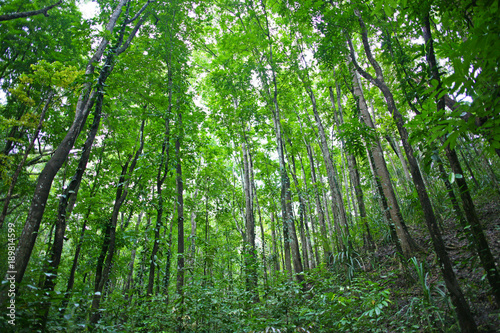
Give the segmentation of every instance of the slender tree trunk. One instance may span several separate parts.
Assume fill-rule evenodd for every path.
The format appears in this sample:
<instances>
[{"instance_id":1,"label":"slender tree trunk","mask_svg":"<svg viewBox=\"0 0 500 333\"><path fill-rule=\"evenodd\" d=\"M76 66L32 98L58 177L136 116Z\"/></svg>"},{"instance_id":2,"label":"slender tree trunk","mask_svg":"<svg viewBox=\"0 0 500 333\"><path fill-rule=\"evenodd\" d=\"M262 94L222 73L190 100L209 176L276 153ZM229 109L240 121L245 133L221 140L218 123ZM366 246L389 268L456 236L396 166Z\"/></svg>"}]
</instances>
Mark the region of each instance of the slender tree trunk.
<instances>
[{"instance_id":1,"label":"slender tree trunk","mask_svg":"<svg viewBox=\"0 0 500 333\"><path fill-rule=\"evenodd\" d=\"M104 238L96 270L96 275L94 289L94 293L92 303L90 321L91 325L95 325L100 317L99 306L103 296L103 292L108 282L113 263L113 258L115 253L116 241L116 227L120 209L127 197L128 193L128 186L135 167L144 145L144 129L145 121L143 120L141 124L140 133L140 143L134 157L130 156L129 160L122 168L122 172L119 180L112 214L107 224L106 229L104 234ZM130 169L128 166L130 162Z\"/></svg>"},{"instance_id":2,"label":"slender tree trunk","mask_svg":"<svg viewBox=\"0 0 500 333\"><path fill-rule=\"evenodd\" d=\"M341 244L342 242L340 229L337 223L332 225L330 211L328 203L332 200L329 201L326 194L326 192L323 188L322 193L322 197L324 201L324 210L326 218L328 235L328 239L332 242L333 248L336 248L337 252L342 251ZM320 180L320 181L324 189L324 183ZM333 236L335 232L336 237Z\"/></svg>"},{"instance_id":3,"label":"slender tree trunk","mask_svg":"<svg viewBox=\"0 0 500 333\"><path fill-rule=\"evenodd\" d=\"M158 198L157 213L156 225L154 231L154 241L151 253L147 291L146 290L147 295L152 295L154 283L154 277L155 269L158 264L157 255L159 249L160 237L160 230L163 224L162 223L164 207L164 200L162 192L163 185L169 172L170 142L170 118L172 103L171 101L172 97L172 73L169 65L168 74L169 89L168 96L169 102L165 122L165 130L162 145L161 155L156 178L156 190Z\"/></svg>"},{"instance_id":4,"label":"slender tree trunk","mask_svg":"<svg viewBox=\"0 0 500 333\"><path fill-rule=\"evenodd\" d=\"M309 191L307 186L308 182L305 171L304 165L301 154L298 154L299 160L301 165L302 177L304 179L304 183L306 188L305 194L303 199L304 201L304 219L305 233L306 245L308 250L309 266L308 264L310 270L316 267L316 265L314 262L314 257L312 247L312 241L310 232L308 224L308 216L305 210L305 202L309 203L309 194L308 196ZM310 215L311 220L312 222L312 215ZM308 209L308 210L310 214L310 209Z\"/></svg>"},{"instance_id":5,"label":"slender tree trunk","mask_svg":"<svg viewBox=\"0 0 500 333\"><path fill-rule=\"evenodd\" d=\"M462 158L470 175L470 176L473 181L476 188L477 189L481 188L480 187L479 183L476 178L468 161L465 157L462 151L460 151ZM464 176L465 176L463 173L461 174Z\"/></svg>"},{"instance_id":6,"label":"slender tree trunk","mask_svg":"<svg viewBox=\"0 0 500 333\"><path fill-rule=\"evenodd\" d=\"M0 229L2 228L5 218L7 215L8 208L12 195L15 185L29 154L34 145L42 126L46 111L47 111L52 100L54 95L54 91L50 91L48 95L40 116L38 125L29 144L24 153L22 159L19 163L13 176L10 182L8 191L4 200L3 207L2 211L0 215Z\"/></svg>"},{"instance_id":7,"label":"slender tree trunk","mask_svg":"<svg viewBox=\"0 0 500 333\"><path fill-rule=\"evenodd\" d=\"M182 169L181 154L180 150L181 146L182 118L180 111L178 114L178 120L179 132L177 136L175 144L176 164L176 179L177 201L177 224L178 228L177 261L177 282L176 286L178 295L183 295L184 279L184 208L183 193L184 189L182 175Z\"/></svg>"},{"instance_id":8,"label":"slender tree trunk","mask_svg":"<svg viewBox=\"0 0 500 333\"><path fill-rule=\"evenodd\" d=\"M126 300L131 301L132 295L130 292L133 282L133 277L135 261L138 243L139 243L139 238L138 238L134 241L134 245L131 251L131 258L128 265L127 270L128 272L126 281L123 289L123 293L125 297ZM143 212L141 211L138 216L134 231L136 236L139 232L139 227L141 223Z\"/></svg>"},{"instance_id":9,"label":"slender tree trunk","mask_svg":"<svg viewBox=\"0 0 500 333\"><path fill-rule=\"evenodd\" d=\"M314 93L310 87L305 87L310 97L316 123L318 129L319 143L322 153L327 173L327 177L331 195L333 208L332 211L336 231L338 231L341 239L349 236L348 224L343 200L335 170L328 146L325 133L317 108ZM339 245L343 247L343 241L341 241Z\"/></svg>"},{"instance_id":10,"label":"slender tree trunk","mask_svg":"<svg viewBox=\"0 0 500 333\"><path fill-rule=\"evenodd\" d=\"M242 142L243 166L243 185L245 197L245 237L244 241L245 257L245 271L246 291L252 293L253 302L258 301L258 294L256 293L257 287L257 261L255 245L255 221L253 205L253 192L251 178L250 155L246 143Z\"/></svg>"},{"instance_id":11,"label":"slender tree trunk","mask_svg":"<svg viewBox=\"0 0 500 333\"><path fill-rule=\"evenodd\" d=\"M311 146L306 142L306 147L309 159L311 171L311 175L316 206L317 215L321 233L320 236L322 243L326 261L327 265L331 264L332 256L332 249L328 240L327 234L328 235L325 219L324 207L321 199L320 192L318 188L315 168L313 155Z\"/></svg>"},{"instance_id":12,"label":"slender tree trunk","mask_svg":"<svg viewBox=\"0 0 500 333\"><path fill-rule=\"evenodd\" d=\"M78 242L76 246L74 257L70 271L65 294L62 302L60 307L61 309L60 314L62 318L69 302L74 284L74 281L79 257L83 243L85 232L90 215L92 211L92 205L89 206L85 215L83 224L80 232L80 236ZM99 176L101 168L105 150L105 140L103 146L101 150L99 158L99 162L96 169L96 174L90 193L91 198L95 197L100 185L99 181ZM72 206L71 201L69 208L73 207Z\"/></svg>"},{"instance_id":13,"label":"slender tree trunk","mask_svg":"<svg viewBox=\"0 0 500 333\"><path fill-rule=\"evenodd\" d=\"M274 266L273 264L274 270L275 274L276 273L280 271L280 262L279 260L280 256L278 251L277 240L276 230L275 223L274 214L274 210L271 210L270 216L271 222L270 220L271 226L272 244L273 260Z\"/></svg>"},{"instance_id":14,"label":"slender tree trunk","mask_svg":"<svg viewBox=\"0 0 500 333\"><path fill-rule=\"evenodd\" d=\"M137 297L142 298L144 290L143 288L145 284L144 283L144 276L147 269L147 263L149 263L149 239L148 235L150 231L151 223L151 216L146 211L146 216L147 220L146 225L144 229L144 244L145 244L143 249L141 252L141 258L138 270L134 280L134 285L137 289Z\"/></svg>"},{"instance_id":15,"label":"slender tree trunk","mask_svg":"<svg viewBox=\"0 0 500 333\"><path fill-rule=\"evenodd\" d=\"M360 216L361 222L365 227L366 233L363 238L365 247L369 251L373 250L375 246L370 230L368 222L363 192L361 187L360 176L355 157L352 153L346 152L347 158L347 162L349 170L352 187L353 187L356 195L356 200ZM339 134L342 135L340 125L344 123L341 105L340 88L336 81L337 98L339 110L338 111L338 116L335 107L335 101L332 87L329 87L330 99L334 113L335 121L336 121ZM342 138L343 148L345 145Z\"/></svg>"},{"instance_id":16,"label":"slender tree trunk","mask_svg":"<svg viewBox=\"0 0 500 333\"><path fill-rule=\"evenodd\" d=\"M252 191L252 195L254 199L255 197L255 202L257 209L261 234L262 250L262 261L264 272L263 271L264 284L266 288L268 284L267 277L267 266L265 252L265 236L263 223L261 213L261 208L259 204L255 182L254 175L253 159L251 154L248 151L248 159L250 171L250 180ZM257 260L256 263L257 266Z\"/></svg>"},{"instance_id":17,"label":"slender tree trunk","mask_svg":"<svg viewBox=\"0 0 500 333\"><path fill-rule=\"evenodd\" d=\"M370 63L375 70L376 74L375 78L359 67L354 58L352 45L350 45L352 59L357 71L364 77L378 87L382 93L387 103L388 108L397 126L409 164L411 175L416 188L427 226L429 230L435 251L439 260L446 286L451 296L451 299L456 311L462 332L477 332L477 327L468 304L463 294L453 269L452 264L448 256L432 207L430 200L414 155L412 146L409 144L407 131L404 125L404 121L402 116L397 109L391 92L385 83L381 68L373 56L369 45L367 32L365 24L358 11L356 13L362 30L361 34L365 53Z\"/></svg>"},{"instance_id":18,"label":"slender tree trunk","mask_svg":"<svg viewBox=\"0 0 500 333\"><path fill-rule=\"evenodd\" d=\"M291 174L294 181L294 184L297 189L299 201L299 226L303 257L304 267L307 271L309 268L309 255L306 241L304 224L305 212L305 208L303 195L303 191L299 184L298 179L296 174L296 170L295 159L293 154L287 154L288 165L292 165L293 170L290 170L290 174ZM291 148L292 146L291 139L287 139Z\"/></svg>"},{"instance_id":19,"label":"slender tree trunk","mask_svg":"<svg viewBox=\"0 0 500 333\"><path fill-rule=\"evenodd\" d=\"M268 279L266 254L265 247L266 245L264 228L261 213L261 207L260 207L256 189L256 187L252 176L252 186L254 193L255 203L256 203L259 221L259 225L261 233L262 253L262 262L264 271L263 274L264 281L264 285L267 291L268 285ZM253 163L251 160L250 162L251 166Z\"/></svg>"},{"instance_id":20,"label":"slender tree trunk","mask_svg":"<svg viewBox=\"0 0 500 333\"><path fill-rule=\"evenodd\" d=\"M265 19L265 29L261 24L261 28L267 39L269 51L266 57L267 63L271 68L272 94L268 83L266 71L259 71L260 78L268 98L268 103L271 110L273 120L280 171L281 181L281 199L283 222L285 257L286 267L290 274L292 273L291 260L293 260L293 267L296 278L299 282L303 282L303 270L298 241L296 233L295 225L292 208L292 201L290 187L290 180L288 175L284 156L282 134L280 110L278 102L278 86L275 66L272 36L265 3L261 2L261 4ZM255 10L252 3L248 4Z\"/></svg>"},{"instance_id":21,"label":"slender tree trunk","mask_svg":"<svg viewBox=\"0 0 500 333\"><path fill-rule=\"evenodd\" d=\"M313 236L310 240L314 240L314 247L313 245L314 253L314 257L316 261L314 266L320 266L321 261L319 252L318 250L319 246L315 246L317 243L317 237L318 233L316 230L315 223L313 219L312 206L311 208L312 205L310 201L308 201L308 209L310 213L311 219L311 231ZM329 259L328 257L325 257L324 262L328 263ZM312 249L311 252L312 254Z\"/></svg>"},{"instance_id":22,"label":"slender tree trunk","mask_svg":"<svg viewBox=\"0 0 500 333\"><path fill-rule=\"evenodd\" d=\"M50 258L49 262L50 264L46 276L43 289L46 293L50 293L54 290L58 270L61 259L67 220L70 214L67 214L68 206L71 197L76 197L89 159L92 147L94 141L99 127L101 116L103 100L103 93L99 93L97 99L95 110L94 120L82 150L82 154L75 173L68 187L64 190L64 194L60 196L57 219L55 224L56 228L54 240L52 247L48 254ZM45 329L50 308L51 302L45 302L42 306L41 326L44 331ZM101 161L98 162L99 167L97 173L98 175L100 169Z\"/></svg>"},{"instance_id":23,"label":"slender tree trunk","mask_svg":"<svg viewBox=\"0 0 500 333\"><path fill-rule=\"evenodd\" d=\"M190 225L191 223L190 235L189 237L191 241L189 252L189 256L188 265L189 269L194 270L196 251L196 243L197 221L196 223L197 210L195 206L191 211L190 214ZM193 197L193 201L196 202L199 193L199 189L198 186L195 190ZM209 178L207 178L207 183L209 180Z\"/></svg>"},{"instance_id":24,"label":"slender tree trunk","mask_svg":"<svg viewBox=\"0 0 500 333\"><path fill-rule=\"evenodd\" d=\"M169 300L169 295L168 290L170 283L171 268L172 248L172 241L173 223L171 220L170 224L169 233L167 239L167 251L165 269L165 274L163 282L163 294L166 295L166 303L168 306Z\"/></svg>"},{"instance_id":25,"label":"slender tree trunk","mask_svg":"<svg viewBox=\"0 0 500 333\"><path fill-rule=\"evenodd\" d=\"M39 176L27 218L16 249L15 254L16 261L14 269L16 285L20 284L24 276L38 233L39 228L41 223L52 184L57 173L65 161L77 138L86 120L100 87L92 88L92 83L89 79L84 85L80 96L76 106L75 117L72 124L67 132L65 137L59 145L50 159L46 164ZM109 43L108 39L104 36L87 65L85 72L86 76L91 76L94 72L95 66L100 60ZM112 33L118 19L127 0L120 0L110 18L105 30ZM115 52L124 51L123 47L128 46L131 40L137 31L137 27L130 36L125 45ZM0 296L0 305L6 300L5 289Z\"/></svg>"},{"instance_id":26,"label":"slender tree trunk","mask_svg":"<svg viewBox=\"0 0 500 333\"><path fill-rule=\"evenodd\" d=\"M463 176L456 178L456 180L467 220L471 227L466 229L467 232L471 232L473 236L475 246L480 258L481 263L486 273L487 278L492 288L497 305L500 306L500 275L496 266L495 260L492 254L478 218L474 204L465 178ZM427 13L423 19L422 30L427 52L426 57L433 77L438 83L436 89L441 90L441 85L440 74L438 70L438 66L433 47L433 42L430 25L430 19ZM445 150L452 172L456 174L463 175L463 171L455 150L446 145ZM438 110L443 110L445 106L444 96L436 100Z\"/></svg>"},{"instance_id":27,"label":"slender tree trunk","mask_svg":"<svg viewBox=\"0 0 500 333\"><path fill-rule=\"evenodd\" d=\"M405 223L395 193L379 139L377 138L372 146L366 148L370 150L369 156L372 157L373 166L377 180L380 185L383 192L382 196L387 203L388 212L389 216L388 220L392 222L397 235L397 239L401 248L403 255L407 258L411 257L412 253L419 248L411 236ZM375 129L375 127L367 106L358 76L356 72L352 71L353 91L354 96L357 100L360 116L363 122L369 127ZM351 60L353 63L354 55L351 55Z\"/></svg>"}]
</instances>

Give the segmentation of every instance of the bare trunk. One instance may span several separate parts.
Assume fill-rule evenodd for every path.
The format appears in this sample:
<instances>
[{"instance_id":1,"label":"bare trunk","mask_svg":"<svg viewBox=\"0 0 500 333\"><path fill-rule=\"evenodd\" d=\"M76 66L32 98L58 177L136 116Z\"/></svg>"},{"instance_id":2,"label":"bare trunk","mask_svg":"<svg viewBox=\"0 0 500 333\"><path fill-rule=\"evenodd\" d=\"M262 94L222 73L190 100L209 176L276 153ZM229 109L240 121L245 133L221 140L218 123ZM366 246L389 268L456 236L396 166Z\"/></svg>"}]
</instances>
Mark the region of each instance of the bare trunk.
<instances>
[{"instance_id":1,"label":"bare trunk","mask_svg":"<svg viewBox=\"0 0 500 333\"><path fill-rule=\"evenodd\" d=\"M472 233L476 250L479 255L480 260L492 289L497 305L500 305L500 275L496 266L495 260L492 254L478 218L474 204L465 178L462 176L455 179L459 188L459 192L467 220L471 227L466 229L466 231ZM438 84L435 88L439 91L441 88L440 74L438 70L438 66L434 51L430 25L430 19L427 14L423 19L422 29L427 51L426 57L432 74L433 79L437 80ZM463 175L463 171L455 150L446 145L444 148L453 173ZM444 96L436 99L438 111L445 108L445 103ZM472 327L472 323L460 323L463 331L465 326ZM465 318L469 320L474 318Z\"/></svg>"},{"instance_id":2,"label":"bare trunk","mask_svg":"<svg viewBox=\"0 0 500 333\"><path fill-rule=\"evenodd\" d=\"M335 170L327 142L325 133L317 108L314 93L310 87L307 90L310 97L315 120L317 125L320 142L319 143L322 153L327 173L327 177L330 190L330 194L332 199L332 210L335 228L339 233L340 239L344 238L348 239L349 235L349 232L346 214L342 196ZM343 241L341 241L339 246L343 247Z\"/></svg>"},{"instance_id":3,"label":"bare trunk","mask_svg":"<svg viewBox=\"0 0 500 333\"><path fill-rule=\"evenodd\" d=\"M47 111L52 100L54 95L54 91L50 91L48 95L44 106L41 113L38 125L29 144L24 153L21 161L18 165L14 174L11 179L8 191L4 200L3 207L0 217L0 229L2 228L5 218L7 215L8 208L12 195L15 185L29 154L34 145L42 126L46 111Z\"/></svg>"},{"instance_id":4,"label":"bare trunk","mask_svg":"<svg viewBox=\"0 0 500 333\"><path fill-rule=\"evenodd\" d=\"M165 128L162 145L160 160L156 177L156 190L158 198L156 225L154 231L154 242L151 254L147 290L147 295L152 295L154 283L154 277L155 269L158 264L157 255L159 249L160 235L160 230L162 227L163 212L164 210L163 185L169 172L170 146L170 122L172 106L173 80L172 75L173 77L171 58L170 52L167 61L167 76L168 98L168 103L165 118Z\"/></svg>"},{"instance_id":5,"label":"bare trunk","mask_svg":"<svg viewBox=\"0 0 500 333\"><path fill-rule=\"evenodd\" d=\"M180 111L178 114L178 120L179 132L177 136L175 144L176 164L176 179L177 201L177 225L178 229L177 260L177 282L176 286L178 295L183 295L184 279L184 209L183 192L182 165L180 148L181 146L182 118Z\"/></svg>"},{"instance_id":6,"label":"bare trunk","mask_svg":"<svg viewBox=\"0 0 500 333\"><path fill-rule=\"evenodd\" d=\"M134 157L130 156L129 160L122 168L122 173L119 180L112 214L107 224L105 232L100 256L97 264L93 298L91 310L90 323L95 326L100 317L99 305L103 297L103 292L108 282L113 263L116 245L116 230L119 212L128 195L128 186L135 167L144 145L144 129L145 121L143 120L141 124L140 133L140 143ZM130 169L128 166L130 161Z\"/></svg>"},{"instance_id":7,"label":"bare trunk","mask_svg":"<svg viewBox=\"0 0 500 333\"><path fill-rule=\"evenodd\" d=\"M429 230L435 251L440 262L440 265L446 286L450 294L452 302L455 307L462 332L477 332L477 327L468 304L463 294L454 272L452 264L448 256L431 204L430 200L414 155L414 151L408 140L408 134L404 125L404 121L402 116L397 109L391 92L385 83L381 68L373 56L369 45L367 32L365 24L358 11L356 13L362 30L361 34L365 53L376 73L376 79L358 66L354 58L352 45L350 45L352 59L357 71L365 78L377 86L382 93L387 103L388 108L395 122L402 140L404 149L408 160L411 175L416 188L427 226Z\"/></svg>"},{"instance_id":8,"label":"bare trunk","mask_svg":"<svg viewBox=\"0 0 500 333\"><path fill-rule=\"evenodd\" d=\"M369 147L373 161L373 166L376 173L377 180L382 188L383 196L387 202L387 208L389 209L390 219L394 225L398 240L401 247L402 253L406 258L410 258L414 251L418 250L418 246L410 235L401 213L398 201L396 197L380 142L377 138L373 145ZM357 100L361 119L369 127L375 129L375 127L368 109L361 86L358 75L352 69L353 93ZM350 59L353 61L353 54Z\"/></svg>"},{"instance_id":9,"label":"bare trunk","mask_svg":"<svg viewBox=\"0 0 500 333\"><path fill-rule=\"evenodd\" d=\"M328 234L325 219L324 207L321 199L320 192L318 188L315 168L313 155L311 146L306 142L306 147L310 163L312 181L317 215L321 233L320 237L322 242L323 248L325 255L326 263L330 265L332 258L332 249L329 241L327 236Z\"/></svg>"},{"instance_id":10,"label":"bare trunk","mask_svg":"<svg viewBox=\"0 0 500 333\"><path fill-rule=\"evenodd\" d=\"M253 205L253 192L251 178L250 155L246 143L242 143L243 165L243 185L245 196L245 242L244 246L245 252L245 272L246 290L253 294L252 297L254 301L258 301L258 295L256 294L257 284L257 261L255 245L255 221Z\"/></svg>"},{"instance_id":11,"label":"bare trunk","mask_svg":"<svg viewBox=\"0 0 500 333\"><path fill-rule=\"evenodd\" d=\"M363 238L365 248L370 251L374 249L375 245L371 234L367 218L363 192L361 187L360 176L355 157L353 154L346 151L348 167L352 186L355 192L357 205L360 216L361 222L365 227L366 233ZM340 100L340 87L336 81L337 98L339 110L338 111L338 116L335 107L335 102L332 87L329 87L330 99L334 113L335 120L337 124L338 131L341 136L342 132L339 126L344 123ZM342 139L343 148L345 144Z\"/></svg>"},{"instance_id":12,"label":"bare trunk","mask_svg":"<svg viewBox=\"0 0 500 333\"><path fill-rule=\"evenodd\" d=\"M125 295L125 299L129 301L131 301L131 296L133 295L129 294L129 292L132 287L133 281L133 277L135 261L137 249L137 246L139 242L139 238L137 238L134 243L134 246L131 251L131 257L127 268L128 272L127 278L123 289L123 294ZM139 227L141 223L143 212L141 211L138 216L137 221L135 227L135 234L137 235L139 231Z\"/></svg>"},{"instance_id":13,"label":"bare trunk","mask_svg":"<svg viewBox=\"0 0 500 333\"><path fill-rule=\"evenodd\" d=\"M304 221L305 215L306 215L303 195L304 195L302 188L300 187L296 173L295 159L293 154L287 154L288 164L293 166L291 171L290 169L290 173L294 181L294 184L297 190L297 194L299 199L299 225L301 242L302 248L304 268L307 270L309 269L309 256L305 234ZM291 140L288 140L290 147L292 146Z\"/></svg>"},{"instance_id":14,"label":"bare trunk","mask_svg":"<svg viewBox=\"0 0 500 333\"><path fill-rule=\"evenodd\" d=\"M48 293L53 291L56 283L56 279L59 266L61 259L63 249L64 237L66 229L67 220L70 216L67 212L70 198L77 196L81 181L85 172L95 138L99 127L101 116L103 100L103 93L99 93L97 99L93 123L90 130L82 150L82 154L75 173L68 187L64 190L64 194L60 196L57 218L55 225L56 227L53 245L48 254L50 258L49 262L50 264L44 283L44 291ZM51 303L46 301L42 306L42 313L41 322L42 330L45 330ZM101 162L99 160L96 179L98 177L100 169Z\"/></svg>"},{"instance_id":15,"label":"bare trunk","mask_svg":"<svg viewBox=\"0 0 500 333\"><path fill-rule=\"evenodd\" d=\"M271 217L270 215L271 223L271 227L272 243L273 261L274 265L273 265L275 273L279 271L280 271L280 264L279 260L280 256L278 251L276 230L275 226L274 211L271 211Z\"/></svg>"}]
</instances>

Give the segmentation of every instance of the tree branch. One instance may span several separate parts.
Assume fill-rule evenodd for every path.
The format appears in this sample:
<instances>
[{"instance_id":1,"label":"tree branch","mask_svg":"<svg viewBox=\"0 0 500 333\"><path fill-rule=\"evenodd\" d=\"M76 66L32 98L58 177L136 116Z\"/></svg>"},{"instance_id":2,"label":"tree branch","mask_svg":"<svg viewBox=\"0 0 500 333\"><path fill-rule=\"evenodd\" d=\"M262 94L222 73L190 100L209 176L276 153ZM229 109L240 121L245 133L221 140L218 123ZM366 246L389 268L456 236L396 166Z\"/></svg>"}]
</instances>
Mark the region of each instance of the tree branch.
<instances>
[{"instance_id":1,"label":"tree branch","mask_svg":"<svg viewBox=\"0 0 500 333\"><path fill-rule=\"evenodd\" d=\"M48 17L48 11L53 8L59 5L64 1L62 0L61 0L54 4L38 10L23 12L22 12L0 15L0 21L6 21L15 19L20 18L24 18L34 16L41 14L44 14L44 16Z\"/></svg>"}]
</instances>

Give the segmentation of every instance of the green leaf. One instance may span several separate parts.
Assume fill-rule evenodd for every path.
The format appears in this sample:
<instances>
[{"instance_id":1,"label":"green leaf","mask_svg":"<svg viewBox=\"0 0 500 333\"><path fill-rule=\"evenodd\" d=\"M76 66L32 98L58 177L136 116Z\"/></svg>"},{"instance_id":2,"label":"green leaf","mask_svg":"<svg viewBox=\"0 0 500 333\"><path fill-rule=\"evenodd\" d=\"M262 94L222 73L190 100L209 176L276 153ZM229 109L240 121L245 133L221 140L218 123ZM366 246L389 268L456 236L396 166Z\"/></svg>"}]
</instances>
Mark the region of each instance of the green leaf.
<instances>
[{"instance_id":1,"label":"green leaf","mask_svg":"<svg viewBox=\"0 0 500 333\"><path fill-rule=\"evenodd\" d=\"M454 183L455 179L455 173L450 173L449 177L449 181L452 185Z\"/></svg>"}]
</instances>

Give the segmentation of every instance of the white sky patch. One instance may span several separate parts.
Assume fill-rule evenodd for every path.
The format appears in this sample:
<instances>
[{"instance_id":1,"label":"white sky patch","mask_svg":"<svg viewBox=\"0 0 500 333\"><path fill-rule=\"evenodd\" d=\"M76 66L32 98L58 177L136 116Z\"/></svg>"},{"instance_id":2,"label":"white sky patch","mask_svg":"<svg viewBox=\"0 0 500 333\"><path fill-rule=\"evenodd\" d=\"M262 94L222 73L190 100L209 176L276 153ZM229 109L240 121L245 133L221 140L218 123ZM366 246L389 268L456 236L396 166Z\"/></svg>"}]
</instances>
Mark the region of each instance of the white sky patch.
<instances>
[{"instance_id":1,"label":"white sky patch","mask_svg":"<svg viewBox=\"0 0 500 333\"><path fill-rule=\"evenodd\" d=\"M82 0L84 1L79 1L78 6L80 10L82 13L83 19L88 20L86 19L91 19L98 15L99 13L99 5L95 2L87 0Z\"/></svg>"}]
</instances>

